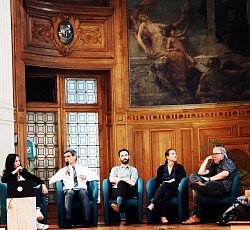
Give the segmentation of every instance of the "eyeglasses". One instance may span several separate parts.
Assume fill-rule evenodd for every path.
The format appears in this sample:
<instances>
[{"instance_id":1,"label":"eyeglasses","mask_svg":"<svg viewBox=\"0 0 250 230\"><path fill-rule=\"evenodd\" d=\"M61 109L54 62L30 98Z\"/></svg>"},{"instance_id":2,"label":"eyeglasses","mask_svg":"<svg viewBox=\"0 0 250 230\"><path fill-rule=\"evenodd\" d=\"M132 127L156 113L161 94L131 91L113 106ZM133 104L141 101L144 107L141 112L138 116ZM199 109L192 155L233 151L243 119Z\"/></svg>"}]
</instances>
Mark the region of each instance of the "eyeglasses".
<instances>
[{"instance_id":1,"label":"eyeglasses","mask_svg":"<svg viewBox=\"0 0 250 230\"><path fill-rule=\"evenodd\" d=\"M213 156L214 154L214 156L222 153L212 153Z\"/></svg>"},{"instance_id":2,"label":"eyeglasses","mask_svg":"<svg viewBox=\"0 0 250 230\"><path fill-rule=\"evenodd\" d=\"M73 156L71 155L65 155L64 158L67 158Z\"/></svg>"}]
</instances>

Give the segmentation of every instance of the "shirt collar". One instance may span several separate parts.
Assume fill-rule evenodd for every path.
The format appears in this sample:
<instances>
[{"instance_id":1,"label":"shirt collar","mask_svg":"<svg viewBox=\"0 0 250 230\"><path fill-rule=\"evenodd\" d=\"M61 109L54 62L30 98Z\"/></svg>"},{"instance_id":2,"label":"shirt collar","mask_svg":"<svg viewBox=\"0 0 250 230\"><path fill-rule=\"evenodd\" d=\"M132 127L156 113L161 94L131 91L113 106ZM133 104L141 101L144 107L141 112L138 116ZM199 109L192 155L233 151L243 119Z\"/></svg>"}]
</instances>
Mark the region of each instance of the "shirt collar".
<instances>
[{"instance_id":1,"label":"shirt collar","mask_svg":"<svg viewBox=\"0 0 250 230\"><path fill-rule=\"evenodd\" d=\"M123 168L129 168L129 165L128 164L125 166L121 164L120 167Z\"/></svg>"}]
</instances>

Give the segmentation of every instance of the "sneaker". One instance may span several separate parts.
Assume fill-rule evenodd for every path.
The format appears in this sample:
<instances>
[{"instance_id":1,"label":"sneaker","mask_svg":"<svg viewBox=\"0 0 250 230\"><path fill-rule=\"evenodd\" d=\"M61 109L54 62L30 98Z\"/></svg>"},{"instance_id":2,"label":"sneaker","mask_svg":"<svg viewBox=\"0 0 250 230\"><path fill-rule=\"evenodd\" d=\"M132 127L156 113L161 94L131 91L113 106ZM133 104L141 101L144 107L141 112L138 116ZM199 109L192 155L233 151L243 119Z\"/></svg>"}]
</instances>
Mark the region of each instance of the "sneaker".
<instances>
[{"instance_id":1,"label":"sneaker","mask_svg":"<svg viewBox=\"0 0 250 230\"><path fill-rule=\"evenodd\" d=\"M119 212L119 207L117 203L115 202L111 204L112 209L116 212Z\"/></svg>"},{"instance_id":2,"label":"sneaker","mask_svg":"<svg viewBox=\"0 0 250 230\"><path fill-rule=\"evenodd\" d=\"M37 229L40 230L44 230L49 228L49 225L45 224L44 224L37 222Z\"/></svg>"},{"instance_id":3,"label":"sneaker","mask_svg":"<svg viewBox=\"0 0 250 230\"><path fill-rule=\"evenodd\" d=\"M120 227L126 226L126 221L124 220L123 219L120 223Z\"/></svg>"},{"instance_id":4,"label":"sneaker","mask_svg":"<svg viewBox=\"0 0 250 230\"><path fill-rule=\"evenodd\" d=\"M44 218L43 214L41 213L40 208L37 208L36 211L36 217L38 221L45 219Z\"/></svg>"},{"instance_id":5,"label":"sneaker","mask_svg":"<svg viewBox=\"0 0 250 230\"><path fill-rule=\"evenodd\" d=\"M196 215L192 215L188 220L182 222L182 224L187 225L197 224L200 223L200 220Z\"/></svg>"}]
</instances>

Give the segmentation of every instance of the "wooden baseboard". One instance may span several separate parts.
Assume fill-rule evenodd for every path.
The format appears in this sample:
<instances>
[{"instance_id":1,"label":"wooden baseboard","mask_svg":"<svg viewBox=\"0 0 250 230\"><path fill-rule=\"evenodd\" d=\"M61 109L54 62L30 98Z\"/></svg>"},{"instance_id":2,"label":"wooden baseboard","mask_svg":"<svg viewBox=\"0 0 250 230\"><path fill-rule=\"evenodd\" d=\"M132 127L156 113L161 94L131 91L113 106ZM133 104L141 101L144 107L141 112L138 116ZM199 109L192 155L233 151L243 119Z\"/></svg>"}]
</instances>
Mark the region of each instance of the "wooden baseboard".
<instances>
[{"instance_id":1,"label":"wooden baseboard","mask_svg":"<svg viewBox=\"0 0 250 230\"><path fill-rule=\"evenodd\" d=\"M231 230L245 230L250 229L250 221L231 221L227 224L231 225Z\"/></svg>"}]
</instances>

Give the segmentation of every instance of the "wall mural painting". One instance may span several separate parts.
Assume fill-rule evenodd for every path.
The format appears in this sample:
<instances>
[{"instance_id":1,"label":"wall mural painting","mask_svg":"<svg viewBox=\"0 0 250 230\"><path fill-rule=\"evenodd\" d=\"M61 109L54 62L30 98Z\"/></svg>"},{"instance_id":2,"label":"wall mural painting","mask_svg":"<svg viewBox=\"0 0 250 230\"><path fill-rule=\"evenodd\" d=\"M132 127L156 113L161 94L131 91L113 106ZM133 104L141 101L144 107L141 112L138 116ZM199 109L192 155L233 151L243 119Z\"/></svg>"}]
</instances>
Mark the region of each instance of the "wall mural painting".
<instances>
[{"instance_id":1,"label":"wall mural painting","mask_svg":"<svg viewBox=\"0 0 250 230\"><path fill-rule=\"evenodd\" d=\"M250 72L249 25L246 10L246 0L233 1L211 0L213 1L199 0L128 0L128 18L129 54L130 106L178 105L241 101L250 100Z\"/></svg>"}]
</instances>

